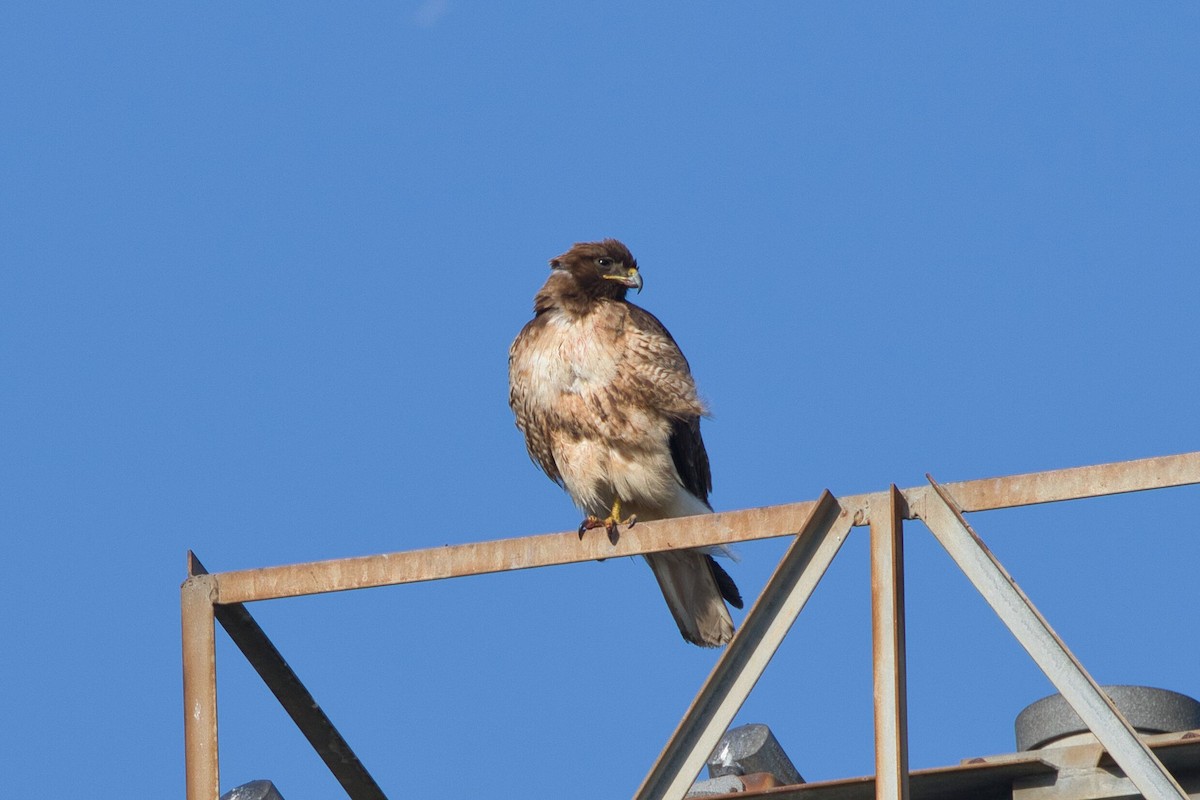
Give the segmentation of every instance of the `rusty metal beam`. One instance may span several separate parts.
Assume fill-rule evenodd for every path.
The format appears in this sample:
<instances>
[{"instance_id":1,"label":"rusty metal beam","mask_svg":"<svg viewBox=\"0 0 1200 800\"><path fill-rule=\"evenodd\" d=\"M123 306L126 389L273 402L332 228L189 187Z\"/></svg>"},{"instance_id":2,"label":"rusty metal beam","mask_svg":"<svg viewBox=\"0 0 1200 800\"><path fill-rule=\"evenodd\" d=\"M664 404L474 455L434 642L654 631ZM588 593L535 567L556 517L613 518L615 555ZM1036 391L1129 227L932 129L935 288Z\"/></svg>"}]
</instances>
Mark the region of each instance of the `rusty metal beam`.
<instances>
[{"instance_id":1,"label":"rusty metal beam","mask_svg":"<svg viewBox=\"0 0 1200 800\"><path fill-rule=\"evenodd\" d=\"M909 800L908 740L907 730L903 542L903 519L905 512L903 497L893 483L881 508L872 508L870 529L875 753L875 793L877 800Z\"/></svg>"},{"instance_id":2,"label":"rusty metal beam","mask_svg":"<svg viewBox=\"0 0 1200 800\"><path fill-rule=\"evenodd\" d=\"M334 725L243 604L215 605L215 617L264 682L335 777L351 800L386 800L386 796ZM189 551L189 572L194 575L208 573L197 557Z\"/></svg>"},{"instance_id":3,"label":"rusty metal beam","mask_svg":"<svg viewBox=\"0 0 1200 800\"><path fill-rule=\"evenodd\" d=\"M581 539L575 531L457 545L412 551L214 574L219 584L218 603L233 603L398 584L612 558L693 546L692 543L715 544L796 534L817 503L809 502L642 523L620 532L620 539L615 546L602 534L594 533Z\"/></svg>"},{"instance_id":4,"label":"rusty metal beam","mask_svg":"<svg viewBox=\"0 0 1200 800\"><path fill-rule=\"evenodd\" d=\"M1108 696L1104 693L966 521L954 495L927 475L933 491L926 499L923 520L960 568L1137 788L1149 800L1187 800L1188 796L1136 733Z\"/></svg>"},{"instance_id":5,"label":"rusty metal beam","mask_svg":"<svg viewBox=\"0 0 1200 800\"><path fill-rule=\"evenodd\" d=\"M581 542L574 531L370 556L245 570L215 574L218 602L224 604L391 585L618 557L685 547L693 547L793 535L816 506L813 501L638 524L622 534L619 543L611 546L605 536L588 536ZM1200 483L1200 451L1181 455L945 484L967 511L977 511ZM872 508L885 500L887 492L846 496L838 500L857 525L868 525ZM912 520L930 487L916 487L902 492L910 510L904 517Z\"/></svg>"},{"instance_id":6,"label":"rusty metal beam","mask_svg":"<svg viewBox=\"0 0 1200 800\"><path fill-rule=\"evenodd\" d=\"M1117 494L1200 483L1200 451L1183 454L1009 476L948 483L943 486L955 499L964 512L982 511Z\"/></svg>"},{"instance_id":7,"label":"rusty metal beam","mask_svg":"<svg viewBox=\"0 0 1200 800\"><path fill-rule=\"evenodd\" d=\"M800 527L797 536L700 691L635 796L637 800L681 800L762 673L846 538L852 526L852 519L827 490L815 504L807 520Z\"/></svg>"},{"instance_id":8,"label":"rusty metal beam","mask_svg":"<svg viewBox=\"0 0 1200 800\"><path fill-rule=\"evenodd\" d=\"M181 586L182 642L186 792L187 800L219 800L219 774L217 724L216 672L213 598L216 594L214 578L208 574L188 577Z\"/></svg>"}]
</instances>

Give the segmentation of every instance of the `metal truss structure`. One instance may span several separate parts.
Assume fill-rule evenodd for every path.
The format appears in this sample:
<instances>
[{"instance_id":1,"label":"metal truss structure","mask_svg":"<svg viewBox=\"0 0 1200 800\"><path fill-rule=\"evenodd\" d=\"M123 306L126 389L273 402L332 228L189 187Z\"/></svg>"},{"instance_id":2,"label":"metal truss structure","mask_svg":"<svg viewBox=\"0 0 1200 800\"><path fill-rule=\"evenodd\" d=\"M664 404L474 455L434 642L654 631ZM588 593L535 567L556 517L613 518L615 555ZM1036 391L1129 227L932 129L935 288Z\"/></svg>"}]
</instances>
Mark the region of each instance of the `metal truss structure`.
<instances>
[{"instance_id":1,"label":"metal truss structure","mask_svg":"<svg viewBox=\"0 0 1200 800\"><path fill-rule=\"evenodd\" d=\"M813 501L638 524L612 545L605 536L579 539L575 531L372 556L209 574L189 552L188 575L181 588L187 799L219 800L219 779L216 680L215 623L220 623L267 684L353 800L375 800L386 797L246 609L248 602L522 569L791 535L795 539L634 797L638 800L680 800L742 705L853 527L869 526L873 630L876 796L882 800L907 800L910 791L907 746L903 545L903 521L916 519L924 523L1144 797L1156 800L1188 796L1035 608L964 518L967 513L1200 483L1200 451L1173 456L944 484L927 475L929 485L836 498L827 491Z\"/></svg>"}]
</instances>

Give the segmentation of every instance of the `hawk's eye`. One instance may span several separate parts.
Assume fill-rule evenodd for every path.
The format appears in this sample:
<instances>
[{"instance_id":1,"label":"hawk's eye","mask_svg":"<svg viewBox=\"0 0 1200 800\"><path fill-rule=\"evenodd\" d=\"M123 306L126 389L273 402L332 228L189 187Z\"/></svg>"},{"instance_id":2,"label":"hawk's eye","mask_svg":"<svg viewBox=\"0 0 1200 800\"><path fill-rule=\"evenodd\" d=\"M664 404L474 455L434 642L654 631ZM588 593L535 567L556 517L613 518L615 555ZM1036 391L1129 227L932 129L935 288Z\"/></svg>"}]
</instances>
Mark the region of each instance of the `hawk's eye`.
<instances>
[{"instance_id":1,"label":"hawk's eye","mask_svg":"<svg viewBox=\"0 0 1200 800\"><path fill-rule=\"evenodd\" d=\"M613 259L606 257L601 257L596 259L596 263L600 266L605 268L613 266Z\"/></svg>"}]
</instances>

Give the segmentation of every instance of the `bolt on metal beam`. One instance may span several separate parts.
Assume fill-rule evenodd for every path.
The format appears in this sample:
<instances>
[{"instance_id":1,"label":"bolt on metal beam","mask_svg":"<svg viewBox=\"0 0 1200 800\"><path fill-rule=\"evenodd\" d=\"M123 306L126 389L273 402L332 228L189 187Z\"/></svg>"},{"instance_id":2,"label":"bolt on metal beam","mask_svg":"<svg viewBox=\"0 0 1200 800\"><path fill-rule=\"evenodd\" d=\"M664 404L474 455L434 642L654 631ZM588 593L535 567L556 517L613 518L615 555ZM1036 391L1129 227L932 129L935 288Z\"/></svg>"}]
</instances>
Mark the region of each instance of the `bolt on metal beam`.
<instances>
[{"instance_id":1,"label":"bolt on metal beam","mask_svg":"<svg viewBox=\"0 0 1200 800\"><path fill-rule=\"evenodd\" d=\"M953 496L931 477L926 475L935 493L927 497L922 519L959 567L1126 774L1140 792L1149 800L1187 800L1188 796L1140 738L1110 699L1099 687L967 522Z\"/></svg>"}]
</instances>

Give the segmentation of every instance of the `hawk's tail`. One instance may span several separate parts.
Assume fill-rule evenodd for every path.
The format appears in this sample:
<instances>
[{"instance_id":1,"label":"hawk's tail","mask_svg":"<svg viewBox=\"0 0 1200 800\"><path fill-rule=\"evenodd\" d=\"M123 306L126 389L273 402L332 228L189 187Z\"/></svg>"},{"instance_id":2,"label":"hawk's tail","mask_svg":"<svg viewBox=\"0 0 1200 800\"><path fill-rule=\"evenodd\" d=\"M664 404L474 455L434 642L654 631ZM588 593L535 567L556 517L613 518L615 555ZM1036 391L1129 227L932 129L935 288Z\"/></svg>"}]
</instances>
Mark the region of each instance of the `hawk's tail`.
<instances>
[{"instance_id":1,"label":"hawk's tail","mask_svg":"<svg viewBox=\"0 0 1200 800\"><path fill-rule=\"evenodd\" d=\"M726 644L733 636L734 628L732 619L725 604L726 600L736 607L741 608L742 600L734 582L709 554L697 550L677 550L646 554L645 557L656 577L668 606L683 636L687 641L701 646L714 647Z\"/></svg>"}]
</instances>

